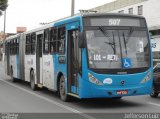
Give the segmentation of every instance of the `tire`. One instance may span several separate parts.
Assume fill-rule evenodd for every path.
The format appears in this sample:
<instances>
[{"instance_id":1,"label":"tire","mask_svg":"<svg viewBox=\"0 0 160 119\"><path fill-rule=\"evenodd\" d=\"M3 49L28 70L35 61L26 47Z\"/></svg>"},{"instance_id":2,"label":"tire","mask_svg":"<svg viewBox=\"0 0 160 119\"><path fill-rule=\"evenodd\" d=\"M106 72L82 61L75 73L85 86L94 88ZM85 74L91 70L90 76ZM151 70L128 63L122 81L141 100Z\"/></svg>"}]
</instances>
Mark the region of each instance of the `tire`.
<instances>
[{"instance_id":1,"label":"tire","mask_svg":"<svg viewBox=\"0 0 160 119\"><path fill-rule=\"evenodd\" d=\"M32 90L34 91L38 88L37 87L35 83L35 77L33 69L30 74L30 85Z\"/></svg>"},{"instance_id":2,"label":"tire","mask_svg":"<svg viewBox=\"0 0 160 119\"><path fill-rule=\"evenodd\" d=\"M122 97L113 97L112 99L118 100L122 99Z\"/></svg>"},{"instance_id":3,"label":"tire","mask_svg":"<svg viewBox=\"0 0 160 119\"><path fill-rule=\"evenodd\" d=\"M156 89L154 85L152 87L152 91L150 95L150 97L154 98L158 97L158 92L157 94Z\"/></svg>"},{"instance_id":4,"label":"tire","mask_svg":"<svg viewBox=\"0 0 160 119\"><path fill-rule=\"evenodd\" d=\"M10 71L10 75L12 83L13 82L15 82L15 78L13 76L13 70L11 66Z\"/></svg>"},{"instance_id":5,"label":"tire","mask_svg":"<svg viewBox=\"0 0 160 119\"><path fill-rule=\"evenodd\" d=\"M61 76L59 80L59 93L60 99L64 101L64 102L68 102L71 101L71 97L70 96L66 94L66 92L65 87L66 89L65 85L65 81L64 76Z\"/></svg>"}]
</instances>

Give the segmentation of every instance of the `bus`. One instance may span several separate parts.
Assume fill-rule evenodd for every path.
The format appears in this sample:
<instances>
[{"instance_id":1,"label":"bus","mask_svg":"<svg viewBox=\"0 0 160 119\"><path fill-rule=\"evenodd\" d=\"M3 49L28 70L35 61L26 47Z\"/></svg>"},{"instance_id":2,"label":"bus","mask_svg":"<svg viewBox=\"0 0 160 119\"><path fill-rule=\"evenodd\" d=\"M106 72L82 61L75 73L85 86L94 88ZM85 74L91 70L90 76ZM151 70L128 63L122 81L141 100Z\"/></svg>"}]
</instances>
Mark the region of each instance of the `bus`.
<instances>
[{"instance_id":1,"label":"bus","mask_svg":"<svg viewBox=\"0 0 160 119\"><path fill-rule=\"evenodd\" d=\"M86 14L80 14L59 20L41 28L36 29L22 33L7 39L5 44L6 46L6 68L13 81L22 80L29 82L32 89L35 90L39 88L45 87L51 90L58 92L60 97L64 101L70 101L73 96L80 99L89 98L114 98L119 99L124 96L146 95L151 93L153 78L153 68L151 46L147 25L144 17L132 15L107 13L88 13Z\"/></svg>"}]
</instances>

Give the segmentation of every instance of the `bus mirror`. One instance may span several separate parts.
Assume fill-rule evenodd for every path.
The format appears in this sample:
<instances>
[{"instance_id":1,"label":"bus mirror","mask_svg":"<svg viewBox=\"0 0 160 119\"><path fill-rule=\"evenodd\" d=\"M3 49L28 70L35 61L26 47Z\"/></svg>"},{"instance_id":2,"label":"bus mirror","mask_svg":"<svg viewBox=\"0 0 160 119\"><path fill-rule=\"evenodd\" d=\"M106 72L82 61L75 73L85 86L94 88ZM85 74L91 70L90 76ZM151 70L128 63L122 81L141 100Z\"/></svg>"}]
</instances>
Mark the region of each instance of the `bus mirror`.
<instances>
[{"instance_id":1,"label":"bus mirror","mask_svg":"<svg viewBox=\"0 0 160 119\"><path fill-rule=\"evenodd\" d=\"M85 36L84 32L80 32L78 35L78 40L79 48L84 48L85 46Z\"/></svg>"}]
</instances>

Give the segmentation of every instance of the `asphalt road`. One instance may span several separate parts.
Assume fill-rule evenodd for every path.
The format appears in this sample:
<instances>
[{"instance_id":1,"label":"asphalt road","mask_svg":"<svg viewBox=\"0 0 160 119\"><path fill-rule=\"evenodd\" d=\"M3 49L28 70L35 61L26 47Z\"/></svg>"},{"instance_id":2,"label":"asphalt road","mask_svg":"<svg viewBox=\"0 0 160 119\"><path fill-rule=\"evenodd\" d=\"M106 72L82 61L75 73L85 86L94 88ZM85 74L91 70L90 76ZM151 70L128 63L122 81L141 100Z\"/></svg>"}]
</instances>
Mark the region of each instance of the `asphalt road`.
<instances>
[{"instance_id":1,"label":"asphalt road","mask_svg":"<svg viewBox=\"0 0 160 119\"><path fill-rule=\"evenodd\" d=\"M80 118L96 118L100 117L99 113L103 114L120 113L160 113L160 96L157 98L152 98L149 96L138 96L124 97L120 100L102 99L94 99L80 100L76 99L71 102L64 102L60 100L56 93L53 92L46 89L42 89L37 91L32 91L30 88L29 84L28 84L24 82L19 82L13 83L11 82L9 77L5 75L4 70L4 69L1 64L0 67L0 112L3 113L9 112L12 113L38 113L39 115L40 116L44 118L42 113L59 114L59 115L68 114L72 114L72 118L70 119L74 119L74 115L76 119Z\"/></svg>"}]
</instances>

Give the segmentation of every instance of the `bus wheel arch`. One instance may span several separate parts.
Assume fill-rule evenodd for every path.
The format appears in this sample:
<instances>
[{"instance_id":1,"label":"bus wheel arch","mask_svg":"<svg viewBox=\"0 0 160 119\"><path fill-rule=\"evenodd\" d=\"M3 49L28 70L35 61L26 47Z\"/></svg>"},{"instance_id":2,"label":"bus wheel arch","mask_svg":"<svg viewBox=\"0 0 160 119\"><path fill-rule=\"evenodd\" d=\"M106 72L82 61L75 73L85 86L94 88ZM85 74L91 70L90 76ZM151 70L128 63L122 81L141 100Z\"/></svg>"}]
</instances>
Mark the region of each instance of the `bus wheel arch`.
<instances>
[{"instance_id":1,"label":"bus wheel arch","mask_svg":"<svg viewBox=\"0 0 160 119\"><path fill-rule=\"evenodd\" d=\"M70 96L66 94L66 92L65 87L66 89L65 84L65 80L64 76L62 72L60 72L57 77L57 89L60 99L66 102L67 102L71 101L71 97Z\"/></svg>"}]
</instances>

